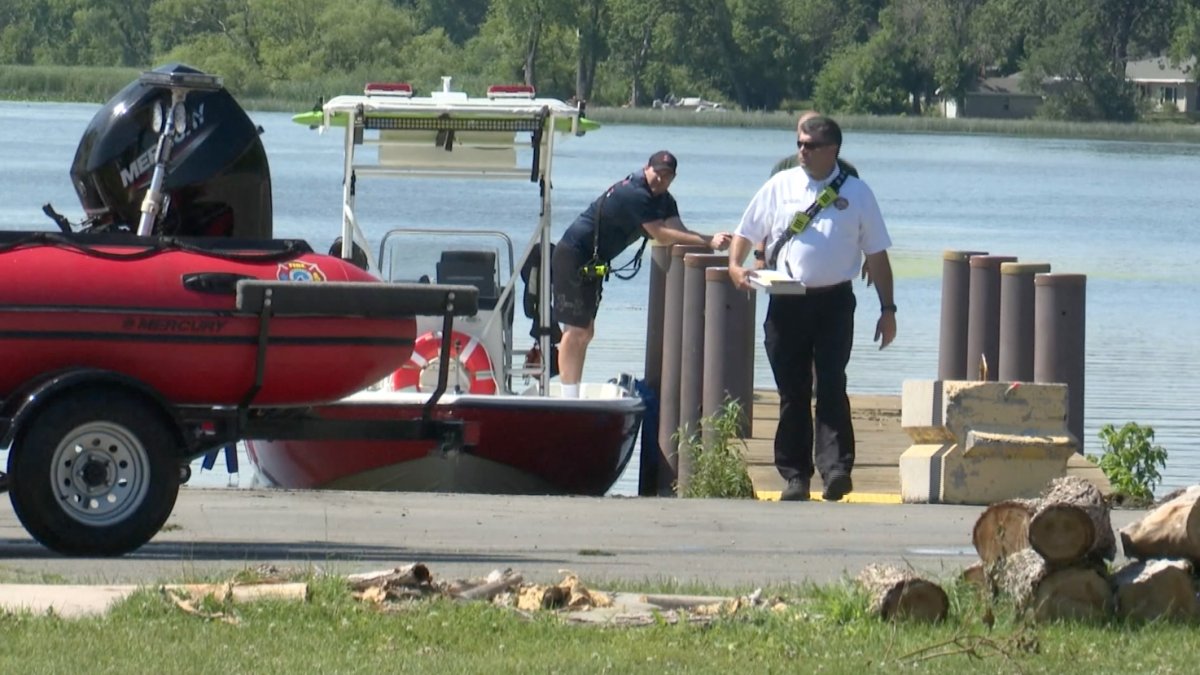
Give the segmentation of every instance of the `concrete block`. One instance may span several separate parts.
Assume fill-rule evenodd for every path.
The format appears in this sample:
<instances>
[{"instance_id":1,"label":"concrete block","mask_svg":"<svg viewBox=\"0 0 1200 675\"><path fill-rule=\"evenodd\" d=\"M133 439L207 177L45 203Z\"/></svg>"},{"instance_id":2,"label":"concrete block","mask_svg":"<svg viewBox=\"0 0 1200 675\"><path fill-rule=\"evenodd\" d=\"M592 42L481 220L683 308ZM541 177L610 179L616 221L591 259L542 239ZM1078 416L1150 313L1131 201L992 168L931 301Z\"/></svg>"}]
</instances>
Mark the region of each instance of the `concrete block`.
<instances>
[{"instance_id":1,"label":"concrete block","mask_svg":"<svg viewBox=\"0 0 1200 675\"><path fill-rule=\"evenodd\" d=\"M971 430L967 434L962 454L964 457L977 460L988 460L996 458L1031 459L1046 459L1060 462L1065 470L1069 457L1076 453L1077 445L1072 435L1066 434L1051 436L1039 436Z\"/></svg>"},{"instance_id":2,"label":"concrete block","mask_svg":"<svg viewBox=\"0 0 1200 675\"><path fill-rule=\"evenodd\" d=\"M938 503L940 499L942 478L942 457L954 447L950 442L941 444L918 444L910 446L899 458L901 501L907 503Z\"/></svg>"},{"instance_id":3,"label":"concrete block","mask_svg":"<svg viewBox=\"0 0 1200 675\"><path fill-rule=\"evenodd\" d=\"M916 444L927 444L949 442L954 440L953 434L945 427L943 419L944 411L942 381L905 380L902 387L901 416L901 427Z\"/></svg>"},{"instance_id":4,"label":"concrete block","mask_svg":"<svg viewBox=\"0 0 1200 675\"><path fill-rule=\"evenodd\" d=\"M1064 432L1055 436L1027 436L1003 433L991 433L971 430L967 434L961 452L949 453L943 460L943 483L940 498L944 504L988 504L1005 499L1037 497L1050 480L1066 475L1068 458L1075 453L1076 444L1072 436Z\"/></svg>"},{"instance_id":5,"label":"concrete block","mask_svg":"<svg viewBox=\"0 0 1200 675\"><path fill-rule=\"evenodd\" d=\"M1067 474L1067 461L1077 453L1078 442L1067 429L1067 386L1062 384L956 381L905 381L902 402L902 427L914 443L900 458L902 501L965 504L987 504L1003 499L1037 496L1049 480Z\"/></svg>"},{"instance_id":6,"label":"concrete block","mask_svg":"<svg viewBox=\"0 0 1200 675\"><path fill-rule=\"evenodd\" d=\"M955 437L961 439L969 429L1002 430L1032 435L1051 435L1066 429L1067 407L1067 385L1055 383L1024 383L948 381L943 383L943 395L944 405L943 422Z\"/></svg>"}]
</instances>

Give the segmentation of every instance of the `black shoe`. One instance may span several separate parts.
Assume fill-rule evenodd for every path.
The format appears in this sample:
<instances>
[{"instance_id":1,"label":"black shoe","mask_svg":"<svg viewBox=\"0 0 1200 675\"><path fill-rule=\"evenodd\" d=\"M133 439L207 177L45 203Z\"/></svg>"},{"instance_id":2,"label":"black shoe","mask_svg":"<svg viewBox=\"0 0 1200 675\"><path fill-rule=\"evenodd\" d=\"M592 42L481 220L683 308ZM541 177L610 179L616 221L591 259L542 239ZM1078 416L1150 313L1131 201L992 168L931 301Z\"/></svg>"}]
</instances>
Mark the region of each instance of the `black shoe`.
<instances>
[{"instance_id":1,"label":"black shoe","mask_svg":"<svg viewBox=\"0 0 1200 675\"><path fill-rule=\"evenodd\" d=\"M809 481L801 478L793 478L788 481L787 487L781 492L780 501L806 501L810 500L811 493Z\"/></svg>"},{"instance_id":2,"label":"black shoe","mask_svg":"<svg viewBox=\"0 0 1200 675\"><path fill-rule=\"evenodd\" d=\"M850 475L846 474L838 474L831 477L825 484L824 491L821 498L826 501L839 501L853 490L853 484Z\"/></svg>"}]
</instances>

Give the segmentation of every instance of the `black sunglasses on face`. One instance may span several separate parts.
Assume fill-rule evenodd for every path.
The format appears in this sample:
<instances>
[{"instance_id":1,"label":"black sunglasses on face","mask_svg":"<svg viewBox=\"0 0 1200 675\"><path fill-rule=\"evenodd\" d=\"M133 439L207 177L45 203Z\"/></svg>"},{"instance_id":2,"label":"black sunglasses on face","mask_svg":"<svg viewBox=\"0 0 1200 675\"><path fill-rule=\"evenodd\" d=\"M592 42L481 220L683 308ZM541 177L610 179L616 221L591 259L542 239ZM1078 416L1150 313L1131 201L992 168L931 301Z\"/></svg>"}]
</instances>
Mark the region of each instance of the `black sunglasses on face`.
<instances>
[{"instance_id":1,"label":"black sunglasses on face","mask_svg":"<svg viewBox=\"0 0 1200 675\"><path fill-rule=\"evenodd\" d=\"M810 150L816 150L833 145L827 142L805 141L797 140L797 148L801 150L807 149Z\"/></svg>"}]
</instances>

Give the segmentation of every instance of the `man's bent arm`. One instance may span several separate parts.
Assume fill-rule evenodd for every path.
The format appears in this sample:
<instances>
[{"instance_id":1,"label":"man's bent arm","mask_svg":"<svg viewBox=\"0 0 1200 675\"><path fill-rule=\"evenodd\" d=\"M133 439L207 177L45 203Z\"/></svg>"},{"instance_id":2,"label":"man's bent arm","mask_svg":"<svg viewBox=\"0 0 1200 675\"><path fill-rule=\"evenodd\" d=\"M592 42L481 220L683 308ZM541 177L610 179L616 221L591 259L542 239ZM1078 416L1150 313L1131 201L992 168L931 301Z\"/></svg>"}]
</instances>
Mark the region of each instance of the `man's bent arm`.
<instances>
[{"instance_id":1,"label":"man's bent arm","mask_svg":"<svg viewBox=\"0 0 1200 675\"><path fill-rule=\"evenodd\" d=\"M710 236L700 234L687 229L678 217L672 217L667 219L647 222L642 225L644 231L657 241L664 244L683 245L695 245L704 246L714 250L723 249L727 244L727 233L720 233Z\"/></svg>"}]
</instances>

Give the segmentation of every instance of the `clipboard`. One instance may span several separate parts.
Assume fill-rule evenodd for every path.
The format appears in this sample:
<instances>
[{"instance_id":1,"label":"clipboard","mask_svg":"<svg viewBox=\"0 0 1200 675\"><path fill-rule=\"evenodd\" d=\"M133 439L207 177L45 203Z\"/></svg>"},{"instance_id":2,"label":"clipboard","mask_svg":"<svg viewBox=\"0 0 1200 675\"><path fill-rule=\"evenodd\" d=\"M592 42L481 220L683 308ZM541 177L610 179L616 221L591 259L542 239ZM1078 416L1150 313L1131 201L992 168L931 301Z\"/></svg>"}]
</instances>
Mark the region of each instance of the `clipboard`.
<instances>
[{"instance_id":1,"label":"clipboard","mask_svg":"<svg viewBox=\"0 0 1200 675\"><path fill-rule=\"evenodd\" d=\"M784 273L774 270L764 270L753 271L748 277L748 282L756 289L765 291L769 294L792 295L806 295L806 286L801 282L791 278Z\"/></svg>"}]
</instances>

